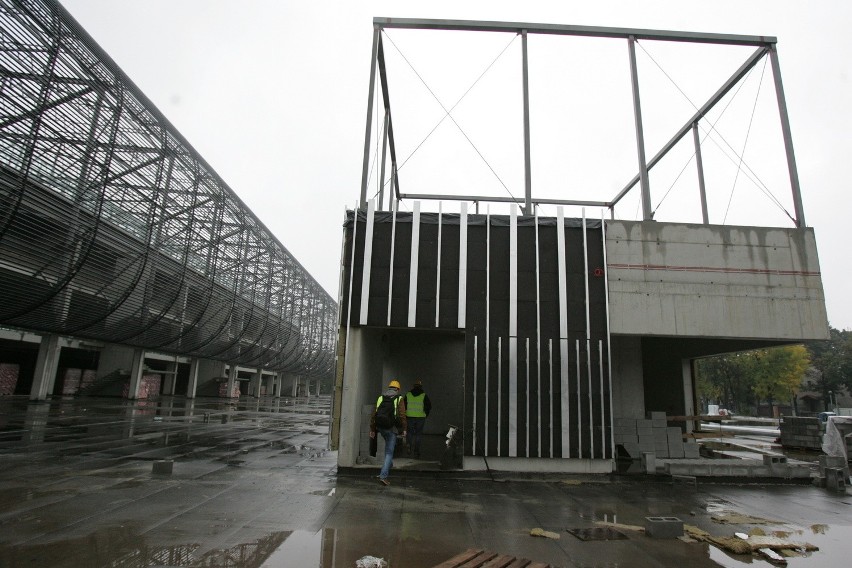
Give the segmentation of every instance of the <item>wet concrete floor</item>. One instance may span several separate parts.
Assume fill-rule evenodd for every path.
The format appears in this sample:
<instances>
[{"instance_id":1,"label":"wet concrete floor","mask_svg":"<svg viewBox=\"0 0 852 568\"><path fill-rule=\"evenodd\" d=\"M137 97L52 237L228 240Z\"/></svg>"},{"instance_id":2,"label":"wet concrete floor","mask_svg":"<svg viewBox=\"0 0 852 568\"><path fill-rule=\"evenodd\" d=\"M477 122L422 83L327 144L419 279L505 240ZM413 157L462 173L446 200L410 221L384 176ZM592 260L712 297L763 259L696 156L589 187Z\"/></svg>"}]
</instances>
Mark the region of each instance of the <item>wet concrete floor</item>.
<instances>
[{"instance_id":1,"label":"wet concrete floor","mask_svg":"<svg viewBox=\"0 0 852 568\"><path fill-rule=\"evenodd\" d=\"M698 483L698 487L644 476L513 476L509 474L435 471L434 464L426 464L425 471L395 469L390 488L375 481L376 468L337 470L335 453L327 450L329 399L244 399L234 404L214 399L164 398L156 403L103 398L61 399L35 404L22 397L0 398L0 567L184 567L354 567L363 556L383 557L391 567L415 568L433 566L466 549L479 548L567 567L770 566L753 556L727 554L709 543L655 539L636 531L622 530L625 540L583 541L566 530L597 527L603 521L642 526L646 516L673 516L720 537L756 528L748 522L721 524L712 519L721 512L755 516L772 521L761 529L820 547L808 556L789 559L789 566L847 566L852 552L852 496L806 485ZM151 473L156 460L174 460L171 475ZM556 532L559 540L529 536L533 527Z\"/></svg>"}]
</instances>

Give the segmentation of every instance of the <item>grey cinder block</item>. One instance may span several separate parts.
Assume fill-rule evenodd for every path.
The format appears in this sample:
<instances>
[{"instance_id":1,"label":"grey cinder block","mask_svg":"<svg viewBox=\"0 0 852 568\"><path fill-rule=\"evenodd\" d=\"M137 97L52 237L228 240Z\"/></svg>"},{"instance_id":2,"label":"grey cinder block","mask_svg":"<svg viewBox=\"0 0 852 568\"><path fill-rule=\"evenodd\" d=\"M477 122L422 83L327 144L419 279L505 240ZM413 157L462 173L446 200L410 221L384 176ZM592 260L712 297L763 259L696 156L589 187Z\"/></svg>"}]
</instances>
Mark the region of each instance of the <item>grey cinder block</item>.
<instances>
[{"instance_id":1,"label":"grey cinder block","mask_svg":"<svg viewBox=\"0 0 852 568\"><path fill-rule=\"evenodd\" d=\"M653 538L672 539L683 536L683 523L679 518L673 517L645 517L645 534Z\"/></svg>"}]
</instances>

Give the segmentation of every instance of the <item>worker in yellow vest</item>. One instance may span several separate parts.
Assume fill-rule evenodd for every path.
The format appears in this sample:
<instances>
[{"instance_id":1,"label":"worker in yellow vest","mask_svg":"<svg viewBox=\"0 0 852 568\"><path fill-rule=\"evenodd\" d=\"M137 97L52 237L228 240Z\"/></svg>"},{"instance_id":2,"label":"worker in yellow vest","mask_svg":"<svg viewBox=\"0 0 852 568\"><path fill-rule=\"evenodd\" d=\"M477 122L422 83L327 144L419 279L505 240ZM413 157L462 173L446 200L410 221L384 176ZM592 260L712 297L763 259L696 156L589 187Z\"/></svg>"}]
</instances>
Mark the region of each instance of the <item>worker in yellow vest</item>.
<instances>
[{"instance_id":1,"label":"worker in yellow vest","mask_svg":"<svg viewBox=\"0 0 852 568\"><path fill-rule=\"evenodd\" d=\"M407 436L407 451L408 455L414 455L415 458L420 458L421 450L422 436L426 420L431 410L431 402L428 396L424 391L422 387L422 380L416 379L412 388L406 395L406 412L408 429Z\"/></svg>"},{"instance_id":2,"label":"worker in yellow vest","mask_svg":"<svg viewBox=\"0 0 852 568\"><path fill-rule=\"evenodd\" d=\"M375 408L371 416L370 429L370 439L376 439L377 433L385 440L385 452L383 464L380 472L377 477L380 483L386 486L390 485L388 477L393 464L393 457L398 431L405 440L407 427L405 398L400 394L401 384L394 378L389 383L387 389L378 397Z\"/></svg>"}]
</instances>

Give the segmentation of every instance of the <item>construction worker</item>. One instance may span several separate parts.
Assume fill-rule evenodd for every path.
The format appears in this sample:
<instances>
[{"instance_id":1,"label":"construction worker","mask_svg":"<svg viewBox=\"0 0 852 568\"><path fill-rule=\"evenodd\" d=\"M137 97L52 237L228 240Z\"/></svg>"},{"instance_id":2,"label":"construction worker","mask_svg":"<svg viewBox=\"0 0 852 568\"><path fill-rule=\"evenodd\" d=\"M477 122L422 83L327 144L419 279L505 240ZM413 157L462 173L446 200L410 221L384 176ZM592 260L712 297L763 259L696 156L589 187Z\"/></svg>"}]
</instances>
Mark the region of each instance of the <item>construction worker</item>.
<instances>
[{"instance_id":1,"label":"construction worker","mask_svg":"<svg viewBox=\"0 0 852 568\"><path fill-rule=\"evenodd\" d=\"M422 436L426 420L431 410L431 402L428 396L423 390L421 379L416 379L412 388L406 395L406 413L408 426L407 447L407 452L410 456L413 452L414 458L420 458L421 452Z\"/></svg>"},{"instance_id":2,"label":"construction worker","mask_svg":"<svg viewBox=\"0 0 852 568\"><path fill-rule=\"evenodd\" d=\"M385 453L383 465L378 476L379 482L386 486L390 485L388 478L392 465L393 455L396 443L396 434L395 427L405 438L407 429L406 408L404 397L400 395L401 385L396 379L390 381L387 388L377 399L374 412L371 417L370 430L370 437L375 439L377 430L385 442Z\"/></svg>"}]
</instances>

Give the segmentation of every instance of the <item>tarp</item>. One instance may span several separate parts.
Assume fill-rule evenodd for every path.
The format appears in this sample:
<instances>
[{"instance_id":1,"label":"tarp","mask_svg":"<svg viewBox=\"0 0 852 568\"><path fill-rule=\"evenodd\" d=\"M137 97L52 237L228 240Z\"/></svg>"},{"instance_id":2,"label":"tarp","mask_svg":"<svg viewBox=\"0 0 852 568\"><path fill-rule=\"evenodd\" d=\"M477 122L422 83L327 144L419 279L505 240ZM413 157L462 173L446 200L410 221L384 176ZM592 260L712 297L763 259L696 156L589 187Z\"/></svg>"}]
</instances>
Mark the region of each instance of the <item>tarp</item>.
<instances>
[{"instance_id":1,"label":"tarp","mask_svg":"<svg viewBox=\"0 0 852 568\"><path fill-rule=\"evenodd\" d=\"M842 457L848 461L845 437L847 435L852 434L852 417L842 416L829 416L826 426L826 431L823 438L822 449L825 455Z\"/></svg>"}]
</instances>

